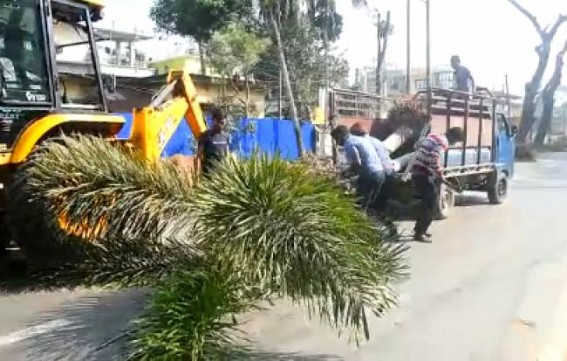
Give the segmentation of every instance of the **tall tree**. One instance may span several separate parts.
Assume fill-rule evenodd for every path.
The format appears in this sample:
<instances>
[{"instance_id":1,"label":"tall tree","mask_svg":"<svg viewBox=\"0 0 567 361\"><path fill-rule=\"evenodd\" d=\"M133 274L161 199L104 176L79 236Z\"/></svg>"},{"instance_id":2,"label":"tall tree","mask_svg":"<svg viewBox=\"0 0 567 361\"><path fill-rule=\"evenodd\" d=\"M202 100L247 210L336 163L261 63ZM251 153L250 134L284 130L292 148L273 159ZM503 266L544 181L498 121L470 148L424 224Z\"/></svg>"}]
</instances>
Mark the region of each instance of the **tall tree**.
<instances>
[{"instance_id":1,"label":"tall tree","mask_svg":"<svg viewBox=\"0 0 567 361\"><path fill-rule=\"evenodd\" d=\"M317 9L326 9L321 11L319 19L325 26L323 33L328 37L328 29L337 29L331 24L331 20L336 21L337 17L331 14L336 14L336 0L260 0L261 14L266 24L272 28L273 33L277 47L279 60L284 84L294 125L298 149L301 156L304 152L304 148L301 134L295 95L293 90L292 83L281 34L282 22L291 19L297 19L301 12L301 8L305 5L308 10L308 14L312 21L317 21ZM366 5L366 0L352 0L352 6L362 6Z\"/></svg>"},{"instance_id":2,"label":"tall tree","mask_svg":"<svg viewBox=\"0 0 567 361\"><path fill-rule=\"evenodd\" d=\"M271 27L276 45L280 68L292 118L298 151L301 158L304 154L304 146L299 118L290 76L281 34L281 28L282 18L298 15L299 7L298 1L290 0L260 0L261 15L266 24Z\"/></svg>"},{"instance_id":3,"label":"tall tree","mask_svg":"<svg viewBox=\"0 0 567 361\"><path fill-rule=\"evenodd\" d=\"M224 81L229 84L234 94L232 99L236 98L244 107L244 115L248 116L250 107L250 76L252 68L260 59L260 57L266 50L270 42L267 38L261 37L254 33L246 30L245 26L240 23L232 23L221 31L215 33L207 45L209 57L212 65L223 77ZM246 87L246 94L244 98L238 96L241 92L237 84L243 79Z\"/></svg>"},{"instance_id":4,"label":"tall tree","mask_svg":"<svg viewBox=\"0 0 567 361\"><path fill-rule=\"evenodd\" d=\"M541 41L539 45L534 49L538 57L538 64L530 82L525 85L525 94L523 106L522 118L516 141L521 144L525 143L527 136L531 130L535 121L535 116L534 116L536 104L535 100L540 88L542 79L548 64L549 60L552 42L559 29L567 20L567 15L559 15L554 24L550 26L542 27L540 23L532 13L515 0L507 0L513 6L529 20L539 36Z\"/></svg>"},{"instance_id":5,"label":"tall tree","mask_svg":"<svg viewBox=\"0 0 567 361\"><path fill-rule=\"evenodd\" d=\"M543 106L543 110L534 143L539 146L543 145L546 137L550 129L554 112L555 98L555 93L561 82L562 76L562 72L564 65L564 57L567 50L567 43L566 41L561 51L557 54L554 72L551 78L545 87L541 95L541 98Z\"/></svg>"},{"instance_id":6,"label":"tall tree","mask_svg":"<svg viewBox=\"0 0 567 361\"><path fill-rule=\"evenodd\" d=\"M252 4L247 1L231 0L155 0L150 12L150 16L156 24L158 29L167 33L193 37L199 46L199 51L201 59L201 72L206 73L205 60L203 46L212 36L216 32L224 27L233 20L241 20L244 18L249 18L252 11Z\"/></svg>"}]
</instances>

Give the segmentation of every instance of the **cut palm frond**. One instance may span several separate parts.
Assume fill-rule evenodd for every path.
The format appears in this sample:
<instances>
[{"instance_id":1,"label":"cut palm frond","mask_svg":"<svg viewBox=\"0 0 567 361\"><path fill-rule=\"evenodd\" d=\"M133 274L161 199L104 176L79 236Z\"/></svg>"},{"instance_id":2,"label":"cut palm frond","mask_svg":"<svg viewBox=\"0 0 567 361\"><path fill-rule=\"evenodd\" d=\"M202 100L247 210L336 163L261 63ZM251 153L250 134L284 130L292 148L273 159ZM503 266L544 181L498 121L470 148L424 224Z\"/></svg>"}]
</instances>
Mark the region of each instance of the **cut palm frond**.
<instances>
[{"instance_id":1,"label":"cut palm frond","mask_svg":"<svg viewBox=\"0 0 567 361\"><path fill-rule=\"evenodd\" d=\"M352 331L358 342L360 336L369 337L368 318L370 314L381 315L396 303L396 298L390 287L393 281L404 273L403 246L390 242L379 227L357 206L354 198L343 191L333 177L302 163L291 164L277 157L256 156L248 160L225 159L215 174L194 185L183 171L166 162L148 163L136 154L93 137L62 137L56 142L49 142L18 172L12 188L21 191L12 194L13 226L35 235L35 243L28 241L26 249L52 248L54 254L43 254L45 258L53 257L59 262L38 272L39 283L57 286L93 285L130 286L155 286L158 290L155 300L142 320L133 345L137 359L158 359L163 354L178 355L169 359L199 359L207 353L216 355L232 342L227 332L238 323L224 321L254 306L257 300L272 297L289 297L296 303L307 307L311 315L322 318L340 332ZM37 228L26 228L26 212L32 205L34 212ZM77 256L57 259L60 250Z\"/></svg>"},{"instance_id":2,"label":"cut palm frond","mask_svg":"<svg viewBox=\"0 0 567 361\"><path fill-rule=\"evenodd\" d=\"M389 286L391 281L400 275L403 268L401 258L404 247L385 241L370 219L357 207L353 198L344 194L333 179L317 175L309 167L299 164L292 165L277 157L270 159L264 156L244 161L228 160L222 163L218 172L200 185L195 194L195 224L199 226L195 234L205 251L239 270L250 283L303 304L339 329L347 328L368 335L366 312L380 314L395 304L395 296Z\"/></svg>"},{"instance_id":3,"label":"cut palm frond","mask_svg":"<svg viewBox=\"0 0 567 361\"><path fill-rule=\"evenodd\" d=\"M116 248L127 249L130 256L135 255L137 250L147 255L148 250L170 242L190 242L192 185L187 176L172 164L164 162L148 163L135 153L110 144L106 140L96 137L80 136L64 137L54 141L46 142L16 174L9 193L9 220L18 242L35 264L52 267L70 266L73 262L83 267L83 261L89 259L104 259Z\"/></svg>"},{"instance_id":4,"label":"cut palm frond","mask_svg":"<svg viewBox=\"0 0 567 361\"><path fill-rule=\"evenodd\" d=\"M255 303L260 299L254 289L250 289L232 270L212 264L201 264L190 270L181 271L169 280L157 288L154 298L142 317L138 320L131 343L132 352L130 359L138 361L181 360L199 361L204 360L226 360L226 355L233 352L235 345L242 337L239 330L237 316L247 311L258 308Z\"/></svg>"}]
</instances>

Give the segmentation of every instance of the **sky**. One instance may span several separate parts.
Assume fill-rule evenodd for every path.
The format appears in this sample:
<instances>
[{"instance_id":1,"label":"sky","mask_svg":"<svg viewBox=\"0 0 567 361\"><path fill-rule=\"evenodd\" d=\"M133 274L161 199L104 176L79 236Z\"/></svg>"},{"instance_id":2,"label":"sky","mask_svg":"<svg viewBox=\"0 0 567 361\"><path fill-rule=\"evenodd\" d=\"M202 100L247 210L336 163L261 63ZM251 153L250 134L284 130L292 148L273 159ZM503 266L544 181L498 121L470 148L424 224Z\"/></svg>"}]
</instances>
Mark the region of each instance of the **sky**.
<instances>
[{"instance_id":1,"label":"sky","mask_svg":"<svg viewBox=\"0 0 567 361\"><path fill-rule=\"evenodd\" d=\"M463 64L471 69L478 85L501 90L507 73L511 92L522 93L525 82L529 80L537 62L534 47L538 44L539 38L531 23L505 0L431 0L431 57L433 66L447 65L452 54L459 54ZM343 34L337 44L336 52L341 54L350 62L352 74L355 68L373 65L377 50L376 39L376 30L373 24L376 6L383 14L390 9L394 32L389 41L386 61L391 68L406 69L406 0L369 0L369 7L365 9L353 9L349 0L337 0L338 12L344 16ZM135 30L152 34L154 25L147 15L154 0L107 0L106 14L102 26L125 30ZM412 67L424 67L426 62L425 53L425 5L422 0L411 0L411 57ZM543 26L553 23L561 12L567 14L567 0L517 0L535 15ZM154 59L167 58L184 49L186 45L178 39L164 42L156 40L144 44L143 49ZM556 53L567 39L567 22L556 37L548 70L553 71Z\"/></svg>"}]
</instances>

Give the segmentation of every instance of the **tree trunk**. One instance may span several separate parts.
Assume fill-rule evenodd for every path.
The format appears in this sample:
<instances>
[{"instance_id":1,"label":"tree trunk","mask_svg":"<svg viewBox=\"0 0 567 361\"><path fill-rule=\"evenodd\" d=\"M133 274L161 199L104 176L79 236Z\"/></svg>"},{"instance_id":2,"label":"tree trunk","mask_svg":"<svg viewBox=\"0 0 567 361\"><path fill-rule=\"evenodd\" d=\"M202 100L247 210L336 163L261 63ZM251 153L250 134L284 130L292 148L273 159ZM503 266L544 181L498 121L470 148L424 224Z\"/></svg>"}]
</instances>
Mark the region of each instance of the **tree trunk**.
<instances>
[{"instance_id":1,"label":"tree trunk","mask_svg":"<svg viewBox=\"0 0 567 361\"><path fill-rule=\"evenodd\" d=\"M566 42L563 49L557 55L554 72L551 78L545 87L542 94L543 111L535 140L535 144L539 146L543 145L548 132L549 132L552 121L554 110L554 97L557 89L561 83L562 77L562 71L564 64L564 55L567 50L567 42Z\"/></svg>"},{"instance_id":2,"label":"tree trunk","mask_svg":"<svg viewBox=\"0 0 567 361\"><path fill-rule=\"evenodd\" d=\"M535 119L534 115L535 109L535 103L541 83L542 78L545 72L549 59L551 44L560 27L567 21L567 15L560 15L552 26L543 27L532 13L521 5L517 0L508 0L509 3L528 19L538 34L541 40L540 44L535 50L539 58L538 65L530 82L526 84L521 124L516 139L517 144L525 144L529 133L531 132Z\"/></svg>"},{"instance_id":3,"label":"tree trunk","mask_svg":"<svg viewBox=\"0 0 567 361\"><path fill-rule=\"evenodd\" d=\"M383 27L380 15L378 15L378 52L376 74L377 72L376 81L377 94L380 95L382 94L382 89L383 83L382 74L384 69L385 57L387 51L388 43L388 39L390 34L391 22L390 11L388 11L386 15L386 19Z\"/></svg>"},{"instance_id":4,"label":"tree trunk","mask_svg":"<svg viewBox=\"0 0 567 361\"><path fill-rule=\"evenodd\" d=\"M201 41L197 41L199 56L200 61L201 75L206 75L206 62L203 45Z\"/></svg>"},{"instance_id":5,"label":"tree trunk","mask_svg":"<svg viewBox=\"0 0 567 361\"><path fill-rule=\"evenodd\" d=\"M284 50L278 23L271 12L269 15L269 19L272 25L278 51L278 55L284 84L288 99L291 113L299 156L303 157L305 152L304 147L299 119L290 77L285 57Z\"/></svg>"},{"instance_id":6,"label":"tree trunk","mask_svg":"<svg viewBox=\"0 0 567 361\"><path fill-rule=\"evenodd\" d=\"M544 74L549 60L551 42L543 42L536 50L539 57L538 65L530 83L526 84L522 113L522 118L516 140L518 144L522 144L526 143L527 137L531 130L535 121L535 117L534 114L536 106L535 99L538 93L541 83Z\"/></svg>"},{"instance_id":7,"label":"tree trunk","mask_svg":"<svg viewBox=\"0 0 567 361\"><path fill-rule=\"evenodd\" d=\"M250 109L250 105L251 91L250 86L248 72L246 76L245 76L246 96L245 105L246 109L245 113L247 118L251 117L250 116L249 109Z\"/></svg>"},{"instance_id":8,"label":"tree trunk","mask_svg":"<svg viewBox=\"0 0 567 361\"><path fill-rule=\"evenodd\" d=\"M541 119L538 128L536 136L534 140L534 144L538 147L544 146L545 139L550 128L553 116L554 102L554 95L543 94L542 98L543 104L543 110Z\"/></svg>"}]
</instances>

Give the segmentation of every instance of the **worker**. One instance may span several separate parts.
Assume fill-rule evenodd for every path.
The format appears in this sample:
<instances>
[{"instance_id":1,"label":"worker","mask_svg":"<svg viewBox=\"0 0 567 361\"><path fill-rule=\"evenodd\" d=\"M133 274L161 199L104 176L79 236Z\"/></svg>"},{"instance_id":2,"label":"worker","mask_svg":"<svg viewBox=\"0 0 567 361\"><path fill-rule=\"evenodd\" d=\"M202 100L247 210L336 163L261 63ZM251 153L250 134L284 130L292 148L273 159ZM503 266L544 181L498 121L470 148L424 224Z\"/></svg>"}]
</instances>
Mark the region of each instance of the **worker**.
<instances>
[{"instance_id":1,"label":"worker","mask_svg":"<svg viewBox=\"0 0 567 361\"><path fill-rule=\"evenodd\" d=\"M461 65L461 61L459 55L455 55L451 57L451 65L454 70L454 78L455 82L454 89L458 91L473 93L475 86L474 80L470 71L467 67Z\"/></svg>"},{"instance_id":2,"label":"worker","mask_svg":"<svg viewBox=\"0 0 567 361\"><path fill-rule=\"evenodd\" d=\"M443 156L448 147L464 140L464 134L462 128L458 127L453 127L448 130L445 135L439 135L431 133L417 145L415 160L411 170L412 180L416 191L421 200L421 209L416 222L414 230L414 239L421 242L429 240L431 235L427 232L433 220L436 210L440 187L444 177L441 162Z\"/></svg>"},{"instance_id":3,"label":"worker","mask_svg":"<svg viewBox=\"0 0 567 361\"><path fill-rule=\"evenodd\" d=\"M358 193L362 200L362 206L367 210L374 207L375 202L384 181L384 177L383 168L377 153L369 139L351 134L346 126L340 125L331 131L331 136L339 146L343 146L349 167L348 171L357 175L358 177L356 188Z\"/></svg>"},{"instance_id":4,"label":"worker","mask_svg":"<svg viewBox=\"0 0 567 361\"><path fill-rule=\"evenodd\" d=\"M388 200L391 193L396 173L394 167L394 163L391 158L388 150L380 140L369 135L363 128L360 123L357 123L350 128L350 133L355 136L359 136L367 139L371 143L377 154L382 167L383 181L380 191L376 198L375 209L380 212L384 211L387 205Z\"/></svg>"},{"instance_id":5,"label":"worker","mask_svg":"<svg viewBox=\"0 0 567 361\"><path fill-rule=\"evenodd\" d=\"M226 120L222 111L218 108L214 108L211 113L212 121L212 127L201 134L198 141L197 159L200 161L202 173L206 175L214 171L216 164L230 154L230 135L226 130Z\"/></svg>"}]
</instances>

